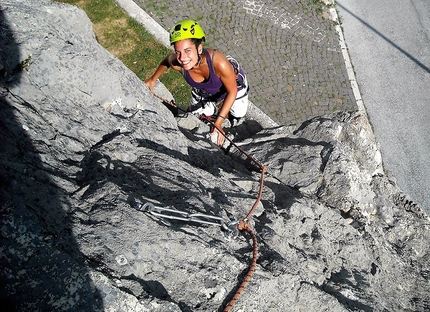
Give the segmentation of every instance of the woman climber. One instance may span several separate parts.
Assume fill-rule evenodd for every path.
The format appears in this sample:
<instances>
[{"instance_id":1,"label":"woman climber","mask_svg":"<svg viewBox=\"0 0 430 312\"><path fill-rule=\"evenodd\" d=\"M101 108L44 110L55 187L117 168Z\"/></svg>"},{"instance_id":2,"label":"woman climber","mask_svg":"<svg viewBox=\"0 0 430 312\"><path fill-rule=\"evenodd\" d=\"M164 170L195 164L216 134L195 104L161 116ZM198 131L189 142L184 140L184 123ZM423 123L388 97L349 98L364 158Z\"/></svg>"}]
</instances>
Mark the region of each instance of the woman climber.
<instances>
[{"instance_id":1,"label":"woman climber","mask_svg":"<svg viewBox=\"0 0 430 312\"><path fill-rule=\"evenodd\" d=\"M145 83L153 93L157 79L169 68L181 72L187 83L192 87L190 104L188 110L202 119L216 117L211 130L211 136L218 146L222 146L224 139L223 121L228 117L231 125L246 114L248 107L248 86L246 77L236 60L214 49L204 48L205 34L200 25L195 20L188 19L178 22L170 31L170 42L174 49L174 53L167 55L150 78L146 79ZM217 113L217 104L221 105Z\"/></svg>"}]
</instances>

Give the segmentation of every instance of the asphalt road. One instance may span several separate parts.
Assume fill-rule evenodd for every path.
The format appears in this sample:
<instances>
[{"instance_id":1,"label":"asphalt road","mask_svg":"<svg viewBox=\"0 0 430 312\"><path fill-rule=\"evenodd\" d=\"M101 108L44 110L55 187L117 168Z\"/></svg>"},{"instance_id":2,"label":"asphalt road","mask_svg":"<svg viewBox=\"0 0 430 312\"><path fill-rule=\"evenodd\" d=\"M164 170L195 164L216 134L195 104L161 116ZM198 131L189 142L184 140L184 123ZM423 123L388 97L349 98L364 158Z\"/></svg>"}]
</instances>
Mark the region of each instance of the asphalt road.
<instances>
[{"instance_id":1,"label":"asphalt road","mask_svg":"<svg viewBox=\"0 0 430 312\"><path fill-rule=\"evenodd\" d=\"M365 0L361 1L351 0L337 0L336 2L346 41L364 104L377 139L380 144L385 169L390 177L395 179L402 190L406 193L430 215L430 51L430 2L426 0L412 0L408 1L394 0Z\"/></svg>"}]
</instances>

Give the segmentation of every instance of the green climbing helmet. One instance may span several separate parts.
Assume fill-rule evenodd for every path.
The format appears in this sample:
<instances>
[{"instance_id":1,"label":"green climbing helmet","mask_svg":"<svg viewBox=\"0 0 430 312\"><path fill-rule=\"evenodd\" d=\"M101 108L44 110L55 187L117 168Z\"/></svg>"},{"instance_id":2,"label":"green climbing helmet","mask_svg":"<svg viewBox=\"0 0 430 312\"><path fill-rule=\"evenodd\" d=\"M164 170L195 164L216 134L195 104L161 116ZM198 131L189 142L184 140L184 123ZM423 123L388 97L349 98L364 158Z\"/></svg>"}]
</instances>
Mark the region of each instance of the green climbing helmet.
<instances>
[{"instance_id":1,"label":"green climbing helmet","mask_svg":"<svg viewBox=\"0 0 430 312\"><path fill-rule=\"evenodd\" d=\"M199 24L194 20L190 19L186 19L178 22L175 26L171 28L170 33L170 43L172 44L178 41L186 39L201 39L205 42L205 35L203 30Z\"/></svg>"}]
</instances>

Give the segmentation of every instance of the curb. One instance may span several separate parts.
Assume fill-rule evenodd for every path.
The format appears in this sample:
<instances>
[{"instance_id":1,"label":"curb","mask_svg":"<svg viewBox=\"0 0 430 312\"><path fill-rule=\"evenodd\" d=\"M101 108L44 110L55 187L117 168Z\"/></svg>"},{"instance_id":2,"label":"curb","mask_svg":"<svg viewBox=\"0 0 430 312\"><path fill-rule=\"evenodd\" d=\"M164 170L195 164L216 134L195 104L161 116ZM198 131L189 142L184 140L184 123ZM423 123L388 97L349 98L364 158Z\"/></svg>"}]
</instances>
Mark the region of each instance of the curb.
<instances>
[{"instance_id":1,"label":"curb","mask_svg":"<svg viewBox=\"0 0 430 312\"><path fill-rule=\"evenodd\" d=\"M134 19L139 23L145 27L147 31L153 35L158 41L166 47L171 49L169 37L168 32L162 27L154 20L143 10L132 0L114 0L128 15Z\"/></svg>"},{"instance_id":2,"label":"curb","mask_svg":"<svg viewBox=\"0 0 430 312\"><path fill-rule=\"evenodd\" d=\"M353 91L354 97L360 113L362 113L368 119L365 107L363 103L360 91L358 85L350 58L348 50L343 34L339 17L335 8L335 0L324 0L325 5L331 5L329 11L331 18L336 24L335 29L338 34L339 38L339 42L342 53L346 67L347 72L349 80L351 84L351 87Z\"/></svg>"}]
</instances>

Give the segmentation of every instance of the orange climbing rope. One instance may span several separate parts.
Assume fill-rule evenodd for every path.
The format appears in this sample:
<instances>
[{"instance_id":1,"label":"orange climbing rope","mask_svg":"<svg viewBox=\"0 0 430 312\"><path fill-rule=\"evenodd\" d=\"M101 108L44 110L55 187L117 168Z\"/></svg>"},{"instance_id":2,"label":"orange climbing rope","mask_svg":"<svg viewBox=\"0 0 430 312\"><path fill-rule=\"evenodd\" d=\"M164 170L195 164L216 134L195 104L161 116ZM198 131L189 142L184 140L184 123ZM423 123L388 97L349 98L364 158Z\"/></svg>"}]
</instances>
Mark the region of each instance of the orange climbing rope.
<instances>
[{"instance_id":1,"label":"orange climbing rope","mask_svg":"<svg viewBox=\"0 0 430 312\"><path fill-rule=\"evenodd\" d=\"M259 203L261 199L263 190L264 180L264 175L268 168L262 165L262 170L261 175L259 192L258 196L253 206L244 220L240 220L237 226L238 230L241 231L246 230L250 235L253 241L253 252L252 261L248 271L244 279L236 291L235 295L233 297L230 301L225 307L224 312L229 312L238 299L242 292L254 273L258 256L258 246L256 236L251 229L248 221L251 217Z\"/></svg>"},{"instance_id":2,"label":"orange climbing rope","mask_svg":"<svg viewBox=\"0 0 430 312\"><path fill-rule=\"evenodd\" d=\"M254 162L261 170L261 174L259 190L258 196L254 204L244 219L239 221L236 228L240 231L247 231L250 235L252 239L253 243L253 249L252 260L247 273L240 285L238 287L235 293L229 303L225 306L224 312L229 312L232 308L240 296L242 292L250 280L255 270L257 262L258 254L258 245L256 236L250 227L249 220L256 209L261 199L263 191L265 173L268 169L267 167L262 165L250 155L246 153L243 149L238 146L229 138L228 138L224 132L220 131L225 138L242 153L248 158ZM169 101L153 93L153 95L163 101L163 102L183 111L186 112L186 110L183 110L172 101ZM214 123L207 119L206 121L215 127Z\"/></svg>"}]
</instances>

